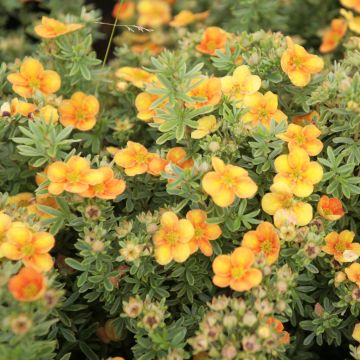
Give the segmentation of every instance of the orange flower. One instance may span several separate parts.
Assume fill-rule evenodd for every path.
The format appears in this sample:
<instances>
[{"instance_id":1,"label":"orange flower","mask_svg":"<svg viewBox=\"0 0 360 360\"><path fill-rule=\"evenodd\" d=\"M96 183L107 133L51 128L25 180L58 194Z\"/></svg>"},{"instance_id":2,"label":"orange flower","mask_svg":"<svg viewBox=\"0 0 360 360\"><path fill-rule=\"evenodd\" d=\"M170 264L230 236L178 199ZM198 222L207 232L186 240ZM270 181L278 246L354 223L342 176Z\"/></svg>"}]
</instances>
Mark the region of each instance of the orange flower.
<instances>
[{"instance_id":1,"label":"orange flower","mask_svg":"<svg viewBox=\"0 0 360 360\"><path fill-rule=\"evenodd\" d=\"M78 91L73 94L69 100L63 100L59 107L60 117L60 121L63 126L71 126L76 128L82 131L87 131L91 129L95 126L96 122L96 115L98 114L100 107L99 103L96 97L91 95L86 95L85 93Z\"/></svg>"},{"instance_id":2,"label":"orange flower","mask_svg":"<svg viewBox=\"0 0 360 360\"><path fill-rule=\"evenodd\" d=\"M195 14L188 10L182 10L179 14L178 13L170 23L170 26L175 27L183 27L188 25L196 21L205 19L209 16L209 12L208 11L200 13Z\"/></svg>"},{"instance_id":3,"label":"orange flower","mask_svg":"<svg viewBox=\"0 0 360 360\"><path fill-rule=\"evenodd\" d=\"M203 101L197 101L185 104L189 107L200 108L206 106L212 106L217 105L220 101L222 92L221 91L221 79L213 77L211 78L206 78L198 85L187 94L192 97L201 97L206 99Z\"/></svg>"},{"instance_id":4,"label":"orange flower","mask_svg":"<svg viewBox=\"0 0 360 360\"><path fill-rule=\"evenodd\" d=\"M85 192L91 185L93 186L103 182L103 174L97 170L90 169L90 161L79 156L72 156L66 163L64 162L57 161L50 165L47 170L47 175L50 182L48 189L49 194L58 195L65 191L78 194Z\"/></svg>"},{"instance_id":5,"label":"orange flower","mask_svg":"<svg viewBox=\"0 0 360 360\"><path fill-rule=\"evenodd\" d=\"M161 218L159 230L154 234L153 239L155 247L155 257L157 262L161 265L165 265L169 263L173 260L180 263L185 261L190 256L191 252L190 242L194 235L194 228L190 221L185 219L179 220L175 213L168 211L163 214Z\"/></svg>"},{"instance_id":6,"label":"orange flower","mask_svg":"<svg viewBox=\"0 0 360 360\"><path fill-rule=\"evenodd\" d=\"M360 243L353 243L354 238L355 236L354 232L348 230L344 230L339 234L334 231L328 234L325 238L326 245L322 247L322 250L329 255L333 255L336 261L341 262L347 262L346 258L343 253L348 250L354 253L360 257Z\"/></svg>"},{"instance_id":7,"label":"orange flower","mask_svg":"<svg viewBox=\"0 0 360 360\"><path fill-rule=\"evenodd\" d=\"M273 264L277 260L279 256L280 248L280 241L278 236L272 224L268 222L263 222L257 226L256 230L246 232L242 242L242 246L250 249L256 254L263 253L265 256L269 265Z\"/></svg>"},{"instance_id":8,"label":"orange flower","mask_svg":"<svg viewBox=\"0 0 360 360\"><path fill-rule=\"evenodd\" d=\"M171 19L171 10L169 4L163 1L159 0L142 0L137 4L137 9L139 14L138 21L138 25L143 26L158 27L162 25L167 24Z\"/></svg>"},{"instance_id":9,"label":"orange flower","mask_svg":"<svg viewBox=\"0 0 360 360\"><path fill-rule=\"evenodd\" d=\"M281 58L281 66L283 71L289 76L290 80L295 86L302 87L306 86L310 82L312 73L313 74L319 73L324 67L324 63L322 59L318 56L310 54L301 46L293 43L293 40L289 37L287 37L287 44L288 48L283 54Z\"/></svg>"},{"instance_id":10,"label":"orange flower","mask_svg":"<svg viewBox=\"0 0 360 360\"><path fill-rule=\"evenodd\" d=\"M12 99L10 104L11 114L13 116L19 114L25 117L29 117L36 111L37 107L35 104L19 101L18 98L13 98L15 99Z\"/></svg>"},{"instance_id":11,"label":"orange flower","mask_svg":"<svg viewBox=\"0 0 360 360\"><path fill-rule=\"evenodd\" d=\"M289 344L290 340L290 336L288 332L284 330L284 327L281 321L273 317L269 317L267 321L267 324L273 327L278 334L281 335L281 340L279 341L283 344Z\"/></svg>"},{"instance_id":12,"label":"orange flower","mask_svg":"<svg viewBox=\"0 0 360 360\"><path fill-rule=\"evenodd\" d=\"M315 156L319 154L323 149L323 145L321 141L317 138L321 135L321 131L314 125L310 124L303 127L293 124L289 124L287 131L276 136L284 141L288 142L289 151L292 151L295 147L299 147L305 150L309 156Z\"/></svg>"},{"instance_id":13,"label":"orange flower","mask_svg":"<svg viewBox=\"0 0 360 360\"><path fill-rule=\"evenodd\" d=\"M328 196L324 195L320 197L320 199L317 206L317 209L320 215L324 218L331 221L335 221L339 219L344 216L344 212L341 201L337 198L329 198Z\"/></svg>"},{"instance_id":14,"label":"orange flower","mask_svg":"<svg viewBox=\"0 0 360 360\"><path fill-rule=\"evenodd\" d=\"M169 164L174 164L179 167L183 169L188 169L193 167L194 163L193 159L189 158L184 148L180 147L175 147L171 149L167 152L166 159L168 163Z\"/></svg>"},{"instance_id":15,"label":"orange flower","mask_svg":"<svg viewBox=\"0 0 360 360\"><path fill-rule=\"evenodd\" d=\"M101 199L108 200L114 199L125 191L126 185L125 181L121 179L117 179L114 177L114 173L111 167L106 166L98 169L98 170L103 176L103 182L95 185L90 185L88 189L84 192L80 193L81 196L91 198L96 197Z\"/></svg>"},{"instance_id":16,"label":"orange flower","mask_svg":"<svg viewBox=\"0 0 360 360\"><path fill-rule=\"evenodd\" d=\"M12 88L14 92L23 97L28 98L34 96L36 91L39 91L45 95L52 94L59 90L61 83L61 79L57 72L50 70L44 70L43 65L36 59L29 57L24 59L20 67L20 71L17 73L9 74L7 78L12 85Z\"/></svg>"},{"instance_id":17,"label":"orange flower","mask_svg":"<svg viewBox=\"0 0 360 360\"><path fill-rule=\"evenodd\" d=\"M360 287L360 264L358 263L354 263L345 269L345 272L349 280L356 283L357 286Z\"/></svg>"},{"instance_id":18,"label":"orange flower","mask_svg":"<svg viewBox=\"0 0 360 360\"><path fill-rule=\"evenodd\" d=\"M118 1L115 5L112 12L112 16L117 19L121 21L122 20L126 20L130 19L134 16L135 12L135 5L133 1L125 1L121 3L119 2Z\"/></svg>"},{"instance_id":19,"label":"orange flower","mask_svg":"<svg viewBox=\"0 0 360 360\"><path fill-rule=\"evenodd\" d=\"M287 116L280 110L278 110L278 96L269 91L264 94L258 92L254 94L244 96L244 106L249 110L241 118L242 121L246 123L250 123L252 127L256 126L260 123L267 128L271 127L270 126L270 122L273 118L276 122L287 121Z\"/></svg>"},{"instance_id":20,"label":"orange flower","mask_svg":"<svg viewBox=\"0 0 360 360\"><path fill-rule=\"evenodd\" d=\"M232 165L225 165L223 161L216 157L212 157L212 164L215 171L209 172L202 178L202 185L205 192L211 196L215 204L221 207L226 207L230 205L235 201L235 197L244 198L250 198L254 196L257 190L257 186L253 180L248 175L247 171L240 167Z\"/></svg>"},{"instance_id":21,"label":"orange flower","mask_svg":"<svg viewBox=\"0 0 360 360\"><path fill-rule=\"evenodd\" d=\"M41 24L35 26L34 30L37 35L43 38L49 39L54 38L77 30L83 28L83 24L67 24L51 18L43 16L41 20Z\"/></svg>"},{"instance_id":22,"label":"orange flower","mask_svg":"<svg viewBox=\"0 0 360 360\"><path fill-rule=\"evenodd\" d=\"M51 196L48 194L45 194L41 195L36 195L35 202L35 203L30 204L27 208L28 213L37 215L38 217L42 219L47 219L52 218L55 216L54 215L47 213L43 212L40 208L39 205L44 205L50 207L54 209L58 209L59 207L55 197Z\"/></svg>"},{"instance_id":23,"label":"orange flower","mask_svg":"<svg viewBox=\"0 0 360 360\"><path fill-rule=\"evenodd\" d=\"M142 54L146 51L147 51L152 55L156 55L160 54L163 50L164 49L163 47L156 44L151 41L140 44L139 44L131 46L131 51L136 54Z\"/></svg>"},{"instance_id":24,"label":"orange flower","mask_svg":"<svg viewBox=\"0 0 360 360\"><path fill-rule=\"evenodd\" d=\"M216 257L212 265L214 273L213 282L215 285L222 288L230 286L230 288L236 291L246 291L259 285L262 280L262 274L260 270L251 267L255 260L255 255L250 249L243 247L239 247L230 255L220 255Z\"/></svg>"},{"instance_id":25,"label":"orange flower","mask_svg":"<svg viewBox=\"0 0 360 360\"><path fill-rule=\"evenodd\" d=\"M275 159L275 169L277 174L274 178L274 184L279 182L287 184L295 195L299 197L308 197L314 190L314 185L320 182L323 176L323 170L320 164L314 161L311 161L306 151L300 148L296 147L287 155L281 155Z\"/></svg>"},{"instance_id":26,"label":"orange flower","mask_svg":"<svg viewBox=\"0 0 360 360\"><path fill-rule=\"evenodd\" d=\"M117 165L125 169L125 173L129 176L134 176L146 173L149 169L149 163L152 159L152 156L144 146L136 142L128 141L126 149L122 149L115 154L114 160Z\"/></svg>"},{"instance_id":27,"label":"orange flower","mask_svg":"<svg viewBox=\"0 0 360 360\"><path fill-rule=\"evenodd\" d=\"M7 232L6 236L6 240L1 246L1 251L3 256L11 260L22 260L25 266L31 267L38 271L49 271L53 266L53 261L49 251L55 246L55 239L49 232L38 232L34 233L23 224L21 223L14 223Z\"/></svg>"},{"instance_id":28,"label":"orange flower","mask_svg":"<svg viewBox=\"0 0 360 360\"><path fill-rule=\"evenodd\" d=\"M207 216L206 212L200 209L190 210L185 217L190 221L194 228L194 235L189 244L191 249L192 254L200 248L201 252L206 256L212 256L213 250L210 241L215 240L221 236L222 232L220 226L216 224L209 224L206 222Z\"/></svg>"},{"instance_id":29,"label":"orange flower","mask_svg":"<svg viewBox=\"0 0 360 360\"><path fill-rule=\"evenodd\" d=\"M360 0L340 0L341 4L346 7L349 8L353 9L358 12L360 12Z\"/></svg>"},{"instance_id":30,"label":"orange flower","mask_svg":"<svg viewBox=\"0 0 360 360\"><path fill-rule=\"evenodd\" d=\"M148 166L148 173L155 176L159 176L161 173L165 171L165 168L168 162L164 159L163 159L157 154L150 154Z\"/></svg>"},{"instance_id":31,"label":"orange flower","mask_svg":"<svg viewBox=\"0 0 360 360\"><path fill-rule=\"evenodd\" d=\"M320 52L325 53L330 52L336 48L346 33L347 29L347 24L345 20L343 19L333 19L330 28L325 31L323 35L321 47L320 45Z\"/></svg>"},{"instance_id":32,"label":"orange flower","mask_svg":"<svg viewBox=\"0 0 360 360\"><path fill-rule=\"evenodd\" d=\"M308 114L295 116L292 119L292 123L302 126L312 124L316 125L316 119L320 118L319 117L319 113L317 111L313 111L309 113Z\"/></svg>"},{"instance_id":33,"label":"orange flower","mask_svg":"<svg viewBox=\"0 0 360 360\"><path fill-rule=\"evenodd\" d=\"M142 89L143 88L148 84L152 82L156 81L156 76L142 69L134 67L121 67L116 71L115 75L120 78L127 81L132 83L134 86Z\"/></svg>"},{"instance_id":34,"label":"orange flower","mask_svg":"<svg viewBox=\"0 0 360 360\"><path fill-rule=\"evenodd\" d=\"M208 27L205 31L201 40L200 44L195 47L200 52L207 54L214 55L216 50L225 51L225 45L227 41L228 35L225 31L218 27Z\"/></svg>"},{"instance_id":35,"label":"orange flower","mask_svg":"<svg viewBox=\"0 0 360 360\"><path fill-rule=\"evenodd\" d=\"M20 270L18 274L11 277L9 281L8 286L10 292L16 300L25 302L29 302L34 301L42 297L46 289L46 281L43 275L35 270L31 268L24 267Z\"/></svg>"}]
</instances>

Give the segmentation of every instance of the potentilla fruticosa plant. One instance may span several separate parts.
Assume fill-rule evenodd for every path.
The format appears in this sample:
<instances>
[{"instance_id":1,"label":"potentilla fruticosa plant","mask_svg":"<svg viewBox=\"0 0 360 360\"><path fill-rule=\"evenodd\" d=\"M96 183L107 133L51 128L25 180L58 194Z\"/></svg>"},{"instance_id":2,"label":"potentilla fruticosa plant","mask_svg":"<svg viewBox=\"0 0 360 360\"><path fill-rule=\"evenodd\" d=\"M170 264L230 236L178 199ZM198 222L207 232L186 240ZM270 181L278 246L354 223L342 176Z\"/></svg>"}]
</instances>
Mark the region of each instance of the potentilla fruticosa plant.
<instances>
[{"instance_id":1,"label":"potentilla fruticosa plant","mask_svg":"<svg viewBox=\"0 0 360 360\"><path fill-rule=\"evenodd\" d=\"M116 2L112 13L114 25L102 21L97 11L82 9L80 0L64 14L55 12L61 4L54 0L47 15L39 16L28 31L39 43L11 50L15 55L0 66L0 187L0 360L47 359L223 359L227 360L316 359L338 351L340 358L360 359L360 245L359 241L360 147L360 53L359 0L343 0L329 18L328 28L312 30L305 36L307 43L320 45L308 48L293 32L289 18L300 1L269 1L266 16L260 0L258 21L242 31L233 30L235 20L242 18L251 1L236 0L233 5L245 7L222 24L213 9L222 4L205 1L138 0ZM99 25L112 28L110 42L116 43L113 59L109 60L110 44L102 61L93 50L94 38L99 38ZM4 5L9 14L14 9ZM270 21L272 12L279 15Z\"/></svg>"}]
</instances>

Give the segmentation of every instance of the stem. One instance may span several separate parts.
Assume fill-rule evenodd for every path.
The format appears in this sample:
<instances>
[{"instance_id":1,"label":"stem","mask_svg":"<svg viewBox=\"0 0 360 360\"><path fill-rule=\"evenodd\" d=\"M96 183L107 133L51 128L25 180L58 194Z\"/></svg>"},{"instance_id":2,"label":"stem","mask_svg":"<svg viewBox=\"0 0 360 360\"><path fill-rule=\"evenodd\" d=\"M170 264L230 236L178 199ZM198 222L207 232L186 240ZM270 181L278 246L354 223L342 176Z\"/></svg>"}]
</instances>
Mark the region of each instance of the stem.
<instances>
[{"instance_id":1,"label":"stem","mask_svg":"<svg viewBox=\"0 0 360 360\"><path fill-rule=\"evenodd\" d=\"M115 32L116 26L117 28L118 17L116 17L115 20L109 40L106 51L102 66L103 67L105 66L108 58L112 42ZM119 0L120 7L122 5L124 0Z\"/></svg>"}]
</instances>

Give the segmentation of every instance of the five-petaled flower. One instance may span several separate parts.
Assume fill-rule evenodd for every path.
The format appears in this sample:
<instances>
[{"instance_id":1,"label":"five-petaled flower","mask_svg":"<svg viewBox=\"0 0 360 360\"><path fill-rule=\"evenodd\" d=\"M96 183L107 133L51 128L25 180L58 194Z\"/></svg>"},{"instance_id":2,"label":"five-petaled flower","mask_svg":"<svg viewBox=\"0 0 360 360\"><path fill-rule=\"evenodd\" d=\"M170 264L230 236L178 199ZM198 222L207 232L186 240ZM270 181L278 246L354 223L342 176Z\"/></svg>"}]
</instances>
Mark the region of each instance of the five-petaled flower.
<instances>
[{"instance_id":1,"label":"five-petaled flower","mask_svg":"<svg viewBox=\"0 0 360 360\"><path fill-rule=\"evenodd\" d=\"M267 213L275 217L278 212L285 210L287 210L289 215L294 217L297 225L302 226L309 224L312 219L313 215L313 211L311 205L307 203L294 199L294 195L287 184L279 182L272 185L270 189L271 191L270 193L266 193L262 198L261 203L263 210Z\"/></svg>"},{"instance_id":2,"label":"five-petaled flower","mask_svg":"<svg viewBox=\"0 0 360 360\"><path fill-rule=\"evenodd\" d=\"M169 4L161 0L142 0L138 2L137 8L139 16L137 21L138 25L143 26L158 27L165 24L169 23L171 19L171 13Z\"/></svg>"},{"instance_id":3,"label":"five-petaled flower","mask_svg":"<svg viewBox=\"0 0 360 360\"><path fill-rule=\"evenodd\" d=\"M230 286L230 288L236 291L246 291L259 285L262 280L262 272L258 269L252 267L255 260L255 255L250 249L243 247L238 247L229 255L220 255L216 257L212 265L214 273L213 282L216 286L224 288Z\"/></svg>"},{"instance_id":4,"label":"five-petaled flower","mask_svg":"<svg viewBox=\"0 0 360 360\"><path fill-rule=\"evenodd\" d=\"M134 16L135 12L135 3L132 1L125 1L121 2L117 2L114 7L111 15L121 21L130 19Z\"/></svg>"},{"instance_id":5,"label":"five-petaled flower","mask_svg":"<svg viewBox=\"0 0 360 360\"><path fill-rule=\"evenodd\" d=\"M320 45L320 52L325 53L333 51L339 44L341 40L344 36L346 34L347 28L347 24L345 20L343 19L333 19L330 28L325 31L323 35L321 47Z\"/></svg>"},{"instance_id":6,"label":"five-petaled flower","mask_svg":"<svg viewBox=\"0 0 360 360\"><path fill-rule=\"evenodd\" d=\"M323 170L320 164L314 161L310 161L309 155L303 149L296 147L287 155L281 155L275 159L275 169L277 174L274 178L274 183L281 182L287 184L295 195L299 197L308 197L314 190L314 185L320 182L323 176Z\"/></svg>"},{"instance_id":7,"label":"five-petaled flower","mask_svg":"<svg viewBox=\"0 0 360 360\"><path fill-rule=\"evenodd\" d=\"M196 139L200 139L208 135L213 132L215 132L218 128L218 126L215 115L210 115L208 116L204 116L200 118L197 122L198 123L197 127L198 128L191 133L191 138Z\"/></svg>"},{"instance_id":8,"label":"five-petaled flower","mask_svg":"<svg viewBox=\"0 0 360 360\"><path fill-rule=\"evenodd\" d=\"M189 244L190 245L191 253L193 253L199 249L200 249L203 254L207 256L211 256L213 252L212 246L210 241L215 240L221 236L222 232L220 226L216 224L210 224L206 222L207 218L207 213L204 211L199 209L195 209L189 211L186 216L187 220L191 222L194 228L194 235Z\"/></svg>"},{"instance_id":9,"label":"five-petaled flower","mask_svg":"<svg viewBox=\"0 0 360 360\"><path fill-rule=\"evenodd\" d=\"M101 199L108 200L114 199L125 191L126 185L125 181L121 179L116 179L113 171L110 166L105 166L98 169L98 172L103 175L103 180L101 183L94 185L89 185L88 189L84 192L80 193L81 196L91 198L96 197Z\"/></svg>"},{"instance_id":10,"label":"five-petaled flower","mask_svg":"<svg viewBox=\"0 0 360 360\"><path fill-rule=\"evenodd\" d=\"M320 215L324 218L331 221L335 221L339 219L344 216L344 211L341 200L337 198L329 198L328 196L324 195L323 194L320 199L317 206L317 209Z\"/></svg>"},{"instance_id":11,"label":"five-petaled flower","mask_svg":"<svg viewBox=\"0 0 360 360\"><path fill-rule=\"evenodd\" d=\"M184 27L196 21L204 20L205 19L209 16L209 12L208 11L199 13L194 13L188 10L183 10L179 12L169 24L170 26L175 27Z\"/></svg>"},{"instance_id":12,"label":"five-petaled flower","mask_svg":"<svg viewBox=\"0 0 360 360\"><path fill-rule=\"evenodd\" d=\"M29 57L24 59L20 67L20 72L9 74L7 78L12 85L12 88L14 92L23 97L28 98L33 97L37 91L38 91L45 95L53 94L59 90L61 85L61 79L57 72L50 70L45 70L42 64L36 59Z\"/></svg>"},{"instance_id":13,"label":"five-petaled flower","mask_svg":"<svg viewBox=\"0 0 360 360\"><path fill-rule=\"evenodd\" d=\"M349 251L353 252L356 256L360 256L360 243L353 243L354 237L355 237L355 233L351 231L347 230L342 230L340 234L334 231L328 234L325 238L326 245L321 248L326 253L334 256L335 260L342 263L348 261L344 255L344 251Z\"/></svg>"},{"instance_id":14,"label":"five-petaled flower","mask_svg":"<svg viewBox=\"0 0 360 360\"><path fill-rule=\"evenodd\" d=\"M77 30L83 28L83 24L77 24L73 23L69 24L44 16L43 16L41 20L41 24L35 26L34 30L37 35L43 38L48 39L55 38Z\"/></svg>"},{"instance_id":15,"label":"five-petaled flower","mask_svg":"<svg viewBox=\"0 0 360 360\"><path fill-rule=\"evenodd\" d=\"M306 86L311 80L311 75L318 73L322 70L324 66L324 62L319 56L310 54L301 46L297 44L294 44L293 40L289 37L287 37L287 50L285 50L281 58L281 66L283 71L289 76L290 80L295 86L302 87Z\"/></svg>"},{"instance_id":16,"label":"five-petaled flower","mask_svg":"<svg viewBox=\"0 0 360 360\"><path fill-rule=\"evenodd\" d=\"M12 220L10 216L4 213L0 213L0 259L3 255L1 248L2 244L6 241L6 234L7 232L10 228L12 224Z\"/></svg>"},{"instance_id":17,"label":"five-petaled flower","mask_svg":"<svg viewBox=\"0 0 360 360\"><path fill-rule=\"evenodd\" d=\"M256 93L260 89L261 85L261 81L260 77L256 75L252 75L248 66L246 65L242 65L236 68L232 76L226 76L221 79L222 92L232 101L236 102L237 106L241 106L243 98L247 95L251 95Z\"/></svg>"},{"instance_id":18,"label":"five-petaled flower","mask_svg":"<svg viewBox=\"0 0 360 360\"><path fill-rule=\"evenodd\" d=\"M196 45L196 49L200 52L211 55L215 55L215 50L223 51L225 50L225 46L228 38L228 34L222 29L218 27L208 27L205 31L202 38L200 44Z\"/></svg>"},{"instance_id":19,"label":"five-petaled flower","mask_svg":"<svg viewBox=\"0 0 360 360\"><path fill-rule=\"evenodd\" d=\"M286 132L277 135L277 137L289 143L288 144L289 151L293 150L295 147L299 147L303 149L307 152L309 156L315 156L319 154L323 149L323 145L321 141L317 138L321 135L321 131L314 125L310 124L303 127L295 124L289 124Z\"/></svg>"},{"instance_id":20,"label":"five-petaled flower","mask_svg":"<svg viewBox=\"0 0 360 360\"><path fill-rule=\"evenodd\" d=\"M135 86L141 89L145 88L146 85L156 81L157 79L155 75L148 72L140 68L134 67L121 67L115 72L115 76L119 78L129 82Z\"/></svg>"},{"instance_id":21,"label":"five-petaled flower","mask_svg":"<svg viewBox=\"0 0 360 360\"><path fill-rule=\"evenodd\" d=\"M280 250L280 241L276 231L274 227L271 223L267 222L263 222L257 226L256 230L246 232L243 238L241 245L252 250L254 254L259 254L261 253L265 255L268 264L271 265L278 259Z\"/></svg>"},{"instance_id":22,"label":"five-petaled flower","mask_svg":"<svg viewBox=\"0 0 360 360\"><path fill-rule=\"evenodd\" d=\"M32 268L24 267L19 272L19 273L11 277L8 283L8 287L10 292L16 300L23 302L31 302L37 300L42 297L45 292L46 288L46 280L44 276L39 272Z\"/></svg>"},{"instance_id":23,"label":"five-petaled flower","mask_svg":"<svg viewBox=\"0 0 360 360\"><path fill-rule=\"evenodd\" d=\"M211 196L215 204L221 207L226 207L230 205L234 202L236 197L243 198L252 198L255 194L257 190L257 185L249 176L247 171L240 167L232 165L227 165L220 159L216 157L212 157L212 164L215 171L208 172L202 179L202 186L205 192Z\"/></svg>"},{"instance_id":24,"label":"five-petaled flower","mask_svg":"<svg viewBox=\"0 0 360 360\"><path fill-rule=\"evenodd\" d=\"M349 266L350 267L345 268L345 272L349 280L355 283L356 283L357 286L360 287L360 263L354 263Z\"/></svg>"},{"instance_id":25,"label":"five-petaled flower","mask_svg":"<svg viewBox=\"0 0 360 360\"><path fill-rule=\"evenodd\" d=\"M104 179L103 173L98 170L94 170L90 168L90 162L86 159L79 156L73 156L66 162L57 161L48 166L47 172L47 176L50 182L48 189L49 194L59 195L65 191L78 194L82 193L88 190L91 185L93 186L102 183Z\"/></svg>"},{"instance_id":26,"label":"five-petaled flower","mask_svg":"<svg viewBox=\"0 0 360 360\"><path fill-rule=\"evenodd\" d=\"M349 8L353 9L358 12L360 12L360 0L340 0L341 4L346 7Z\"/></svg>"},{"instance_id":27,"label":"five-petaled flower","mask_svg":"<svg viewBox=\"0 0 360 360\"><path fill-rule=\"evenodd\" d=\"M248 111L240 119L245 123L249 123L253 127L257 126L260 123L269 129L271 120L273 120L276 122L287 121L287 116L282 111L278 109L278 96L274 94L270 91L269 91L264 94L257 92L253 94L245 96L243 100L243 105Z\"/></svg>"},{"instance_id":28,"label":"five-petaled flower","mask_svg":"<svg viewBox=\"0 0 360 360\"><path fill-rule=\"evenodd\" d=\"M87 95L80 91L73 93L70 99L63 100L59 107L60 117L60 121L63 126L71 126L82 131L87 131L91 129L95 126L96 122L96 116L99 112L100 106L99 102L96 97L91 95Z\"/></svg>"},{"instance_id":29,"label":"five-petaled flower","mask_svg":"<svg viewBox=\"0 0 360 360\"><path fill-rule=\"evenodd\" d=\"M25 265L33 268L38 271L49 271L53 266L53 261L49 252L55 244L55 239L49 232L34 232L21 223L14 223L6 234L6 241L1 246L1 252L3 256L11 260L22 260Z\"/></svg>"},{"instance_id":30,"label":"five-petaled flower","mask_svg":"<svg viewBox=\"0 0 360 360\"><path fill-rule=\"evenodd\" d=\"M179 220L175 213L168 211L161 216L159 231L158 229L153 236L153 240L155 248L155 257L157 262L161 265L165 265L169 263L173 260L180 263L185 261L191 255L191 249L190 242L194 235L194 228L191 222L186 219L181 219Z\"/></svg>"},{"instance_id":31,"label":"five-petaled flower","mask_svg":"<svg viewBox=\"0 0 360 360\"><path fill-rule=\"evenodd\" d=\"M146 173L149 169L149 164L154 158L154 154L149 153L145 147L139 143L128 141L127 143L127 147L116 152L114 159L115 163L119 166L123 168L127 176L134 176Z\"/></svg>"},{"instance_id":32,"label":"five-petaled flower","mask_svg":"<svg viewBox=\"0 0 360 360\"><path fill-rule=\"evenodd\" d=\"M217 105L220 101L221 97L221 82L219 78L213 77L202 79L194 80L195 83L201 81L199 84L189 91L188 95L192 97L200 97L204 100L197 100L193 102L188 102L186 105L189 107L200 108L206 106L213 106Z\"/></svg>"}]
</instances>

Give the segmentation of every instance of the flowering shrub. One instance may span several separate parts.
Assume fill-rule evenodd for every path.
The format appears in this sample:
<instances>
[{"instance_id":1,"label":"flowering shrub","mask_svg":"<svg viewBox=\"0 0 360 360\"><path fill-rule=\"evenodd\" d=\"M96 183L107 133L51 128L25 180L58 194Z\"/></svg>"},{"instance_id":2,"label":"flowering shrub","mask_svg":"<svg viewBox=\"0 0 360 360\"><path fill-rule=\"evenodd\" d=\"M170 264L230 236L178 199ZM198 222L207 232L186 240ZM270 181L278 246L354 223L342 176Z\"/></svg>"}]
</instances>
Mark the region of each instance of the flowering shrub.
<instances>
[{"instance_id":1,"label":"flowering shrub","mask_svg":"<svg viewBox=\"0 0 360 360\"><path fill-rule=\"evenodd\" d=\"M360 245L359 241L360 151L360 37L360 1L340 0L341 8L335 2L267 0L182 1L168 0L115 1L112 14L114 26L102 20L98 11L84 7L81 0L42 3L3 1L0 6L1 38L0 97L0 319L0 359L84 359L243 359L247 360L345 358L360 359ZM104 27L113 27L106 53L101 61L92 48ZM12 18L22 27L7 31ZM108 60L112 40L116 45L112 59Z\"/></svg>"}]
</instances>

